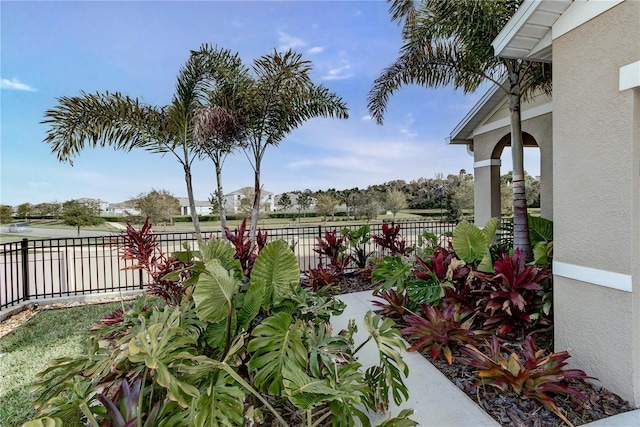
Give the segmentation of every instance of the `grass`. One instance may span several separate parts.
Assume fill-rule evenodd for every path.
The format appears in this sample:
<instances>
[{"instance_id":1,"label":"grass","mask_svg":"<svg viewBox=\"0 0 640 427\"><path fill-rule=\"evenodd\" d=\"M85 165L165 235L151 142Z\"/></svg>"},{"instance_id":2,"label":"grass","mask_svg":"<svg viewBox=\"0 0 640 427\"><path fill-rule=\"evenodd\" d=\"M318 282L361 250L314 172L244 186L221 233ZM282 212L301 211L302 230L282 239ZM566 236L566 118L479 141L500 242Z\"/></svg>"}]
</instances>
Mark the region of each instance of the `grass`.
<instances>
[{"instance_id":1,"label":"grass","mask_svg":"<svg viewBox=\"0 0 640 427\"><path fill-rule=\"evenodd\" d=\"M120 303L97 304L68 308L42 311L11 333L0 339L0 393L0 427L18 427L35 415L28 388L38 372L44 369L48 360L58 357L81 355L85 350L85 344L91 325L105 315L120 307Z\"/></svg>"}]
</instances>

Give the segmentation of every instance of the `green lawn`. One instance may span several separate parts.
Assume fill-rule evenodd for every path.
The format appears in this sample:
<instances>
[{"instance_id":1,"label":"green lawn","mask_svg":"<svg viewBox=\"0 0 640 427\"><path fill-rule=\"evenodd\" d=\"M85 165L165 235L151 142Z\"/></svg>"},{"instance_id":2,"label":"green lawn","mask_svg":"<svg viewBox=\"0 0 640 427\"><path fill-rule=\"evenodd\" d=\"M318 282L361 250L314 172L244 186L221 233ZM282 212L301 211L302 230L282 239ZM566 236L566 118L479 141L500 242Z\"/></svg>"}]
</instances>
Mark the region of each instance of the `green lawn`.
<instances>
[{"instance_id":1,"label":"green lawn","mask_svg":"<svg viewBox=\"0 0 640 427\"><path fill-rule=\"evenodd\" d=\"M91 325L105 315L120 307L120 303L109 303L42 311L8 335L0 339L0 427L18 427L35 415L29 395L29 387L38 372L43 370L48 360L58 357L79 355L85 351L85 344Z\"/></svg>"}]
</instances>

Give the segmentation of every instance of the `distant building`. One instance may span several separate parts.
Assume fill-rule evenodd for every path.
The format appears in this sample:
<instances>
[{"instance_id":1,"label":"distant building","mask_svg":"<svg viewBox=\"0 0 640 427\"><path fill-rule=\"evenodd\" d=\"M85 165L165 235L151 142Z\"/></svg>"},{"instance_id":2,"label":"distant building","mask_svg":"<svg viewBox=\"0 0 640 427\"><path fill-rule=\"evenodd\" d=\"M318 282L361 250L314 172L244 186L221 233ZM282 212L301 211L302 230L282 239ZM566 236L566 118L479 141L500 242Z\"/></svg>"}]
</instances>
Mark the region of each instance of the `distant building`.
<instances>
[{"instance_id":1,"label":"distant building","mask_svg":"<svg viewBox=\"0 0 640 427\"><path fill-rule=\"evenodd\" d=\"M197 215L211 215L211 205L209 201L201 201L195 200L195 207ZM180 205L180 209L181 215L187 216L191 215L190 208L189 199L184 197L178 197Z\"/></svg>"},{"instance_id":2,"label":"distant building","mask_svg":"<svg viewBox=\"0 0 640 427\"><path fill-rule=\"evenodd\" d=\"M126 202L108 204L107 208L101 212L101 215L106 216L133 216L140 215L140 211L134 207L132 201L124 201Z\"/></svg>"},{"instance_id":3,"label":"distant building","mask_svg":"<svg viewBox=\"0 0 640 427\"><path fill-rule=\"evenodd\" d=\"M225 211L228 213L239 213L239 201L254 194L254 190L253 187L244 187L242 188L224 195ZM264 206L264 211L270 212L274 212L274 197L273 193L262 189L261 194L261 206Z\"/></svg>"}]
</instances>

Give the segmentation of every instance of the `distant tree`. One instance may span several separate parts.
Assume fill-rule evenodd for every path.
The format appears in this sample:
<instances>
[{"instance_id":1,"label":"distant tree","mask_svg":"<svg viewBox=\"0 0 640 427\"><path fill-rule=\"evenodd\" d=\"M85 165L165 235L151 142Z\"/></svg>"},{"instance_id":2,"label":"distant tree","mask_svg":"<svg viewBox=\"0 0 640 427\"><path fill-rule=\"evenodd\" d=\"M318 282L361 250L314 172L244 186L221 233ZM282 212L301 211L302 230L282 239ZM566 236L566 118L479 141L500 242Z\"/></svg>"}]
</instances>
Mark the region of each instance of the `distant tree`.
<instances>
[{"instance_id":1,"label":"distant tree","mask_svg":"<svg viewBox=\"0 0 640 427\"><path fill-rule=\"evenodd\" d=\"M473 209L473 199L474 193L473 180L473 176L462 169L458 175L448 175L444 187L446 190L446 195L447 219L453 220L462 218L465 209L466 210Z\"/></svg>"},{"instance_id":2,"label":"distant tree","mask_svg":"<svg viewBox=\"0 0 640 427\"><path fill-rule=\"evenodd\" d=\"M322 193L320 194L316 194L315 199L316 200L315 209L316 213L323 216L323 221L326 222L326 218L329 214L333 217L336 208L339 203L338 199L332 195L328 193Z\"/></svg>"},{"instance_id":3,"label":"distant tree","mask_svg":"<svg viewBox=\"0 0 640 427\"><path fill-rule=\"evenodd\" d=\"M382 204L380 198L380 193L372 188L360 191L355 198L355 205L357 214L364 216L368 220L376 219L380 211Z\"/></svg>"},{"instance_id":4,"label":"distant tree","mask_svg":"<svg viewBox=\"0 0 640 427\"><path fill-rule=\"evenodd\" d=\"M280 197L277 204L280 206L282 211L286 211L290 209L292 205L292 202L290 197L287 193L283 193Z\"/></svg>"},{"instance_id":5,"label":"distant tree","mask_svg":"<svg viewBox=\"0 0 640 427\"><path fill-rule=\"evenodd\" d=\"M164 223L172 221L174 215L180 214L180 204L178 199L166 190L157 190L153 189L149 192L139 194L136 198L132 199L133 205L140 212L143 217L149 217L149 221L153 224Z\"/></svg>"},{"instance_id":6,"label":"distant tree","mask_svg":"<svg viewBox=\"0 0 640 427\"><path fill-rule=\"evenodd\" d=\"M310 207L313 200L313 194L310 189L305 189L304 191L298 194L297 202L298 206L299 212L301 211L306 217L306 212Z\"/></svg>"},{"instance_id":7,"label":"distant tree","mask_svg":"<svg viewBox=\"0 0 640 427\"><path fill-rule=\"evenodd\" d=\"M1 205L0 208L0 223L4 224L9 223L12 221L13 214L13 210L11 206L7 205Z\"/></svg>"},{"instance_id":8,"label":"distant tree","mask_svg":"<svg viewBox=\"0 0 640 427\"><path fill-rule=\"evenodd\" d=\"M407 208L407 200L406 196L402 191L398 190L389 190L386 194L385 205L388 210L392 212L393 216L393 220L395 223L397 213L402 209Z\"/></svg>"},{"instance_id":9,"label":"distant tree","mask_svg":"<svg viewBox=\"0 0 640 427\"><path fill-rule=\"evenodd\" d=\"M18 204L16 215L19 218L23 218L27 220L31 212L32 206L31 204L27 202L28 203L23 203L19 205Z\"/></svg>"},{"instance_id":10,"label":"distant tree","mask_svg":"<svg viewBox=\"0 0 640 427\"><path fill-rule=\"evenodd\" d=\"M220 214L225 212L226 200L223 195L220 194L218 189L215 192L210 194L209 201L211 208L210 207L211 214Z\"/></svg>"},{"instance_id":11,"label":"distant tree","mask_svg":"<svg viewBox=\"0 0 640 427\"><path fill-rule=\"evenodd\" d=\"M255 193L252 187L245 187L240 190L240 195L236 198L235 203L236 211L244 218L248 218L251 216L252 212L254 196Z\"/></svg>"},{"instance_id":12,"label":"distant tree","mask_svg":"<svg viewBox=\"0 0 640 427\"><path fill-rule=\"evenodd\" d=\"M75 200L63 202L61 212L61 220L67 225L77 227L78 237L80 234L80 228L85 226L98 225L104 222L104 219L98 216L100 206L88 204L82 204Z\"/></svg>"}]
</instances>

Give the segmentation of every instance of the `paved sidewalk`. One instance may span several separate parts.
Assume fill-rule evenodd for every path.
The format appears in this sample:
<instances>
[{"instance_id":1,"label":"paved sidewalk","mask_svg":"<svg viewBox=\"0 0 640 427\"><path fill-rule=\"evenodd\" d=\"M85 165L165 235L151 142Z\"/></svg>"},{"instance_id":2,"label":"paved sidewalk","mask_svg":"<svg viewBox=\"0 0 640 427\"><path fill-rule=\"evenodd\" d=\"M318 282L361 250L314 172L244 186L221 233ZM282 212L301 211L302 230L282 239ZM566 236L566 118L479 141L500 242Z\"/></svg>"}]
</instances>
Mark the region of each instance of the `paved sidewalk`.
<instances>
[{"instance_id":1,"label":"paved sidewalk","mask_svg":"<svg viewBox=\"0 0 640 427\"><path fill-rule=\"evenodd\" d=\"M403 359L409 366L409 375L405 382L409 390L409 399L398 408L392 403L388 414L397 415L400 409L411 408L415 411L411 418L424 427L462 427L501 426L499 424L421 355L415 352L403 353ZM354 338L356 346L364 341L368 335L362 323L365 312L374 309L372 292L366 291L357 293L347 294L338 297L348 305L343 314L332 319L334 330L346 329L349 319L355 319L359 330ZM638 409L581 426L583 427L640 427L640 409ZM360 362L366 367L378 363L378 355L375 343L370 342L358 353ZM381 422L386 416L373 414L371 419L374 424Z\"/></svg>"}]
</instances>

